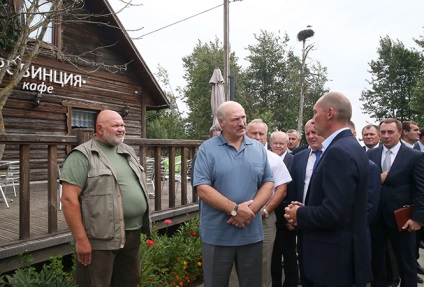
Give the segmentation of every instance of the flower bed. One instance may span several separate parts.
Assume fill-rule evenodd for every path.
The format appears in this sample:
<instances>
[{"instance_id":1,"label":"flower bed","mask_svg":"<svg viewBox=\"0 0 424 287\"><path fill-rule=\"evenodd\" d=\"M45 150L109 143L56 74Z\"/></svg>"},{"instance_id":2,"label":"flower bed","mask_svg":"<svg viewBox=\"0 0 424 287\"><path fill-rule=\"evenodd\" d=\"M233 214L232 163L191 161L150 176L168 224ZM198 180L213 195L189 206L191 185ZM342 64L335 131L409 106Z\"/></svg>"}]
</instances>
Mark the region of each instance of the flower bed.
<instances>
[{"instance_id":1,"label":"flower bed","mask_svg":"<svg viewBox=\"0 0 424 287\"><path fill-rule=\"evenodd\" d=\"M142 277L139 287L172 286L198 286L203 280L202 262L199 233L199 219L195 218L181 224L175 233L171 236L159 234L155 227L151 239L141 234L141 243L140 254L142 270L141 273ZM0 276L0 287L8 286L13 287L23 286L28 287L54 287L76 287L74 272L75 264L71 271L65 271L60 257L51 258L51 261L43 266L39 271L34 267L30 265L31 261L31 254L24 254L23 259L28 263L28 267L24 267L17 270L12 274ZM165 220L165 224L171 224L171 220Z\"/></svg>"}]
</instances>

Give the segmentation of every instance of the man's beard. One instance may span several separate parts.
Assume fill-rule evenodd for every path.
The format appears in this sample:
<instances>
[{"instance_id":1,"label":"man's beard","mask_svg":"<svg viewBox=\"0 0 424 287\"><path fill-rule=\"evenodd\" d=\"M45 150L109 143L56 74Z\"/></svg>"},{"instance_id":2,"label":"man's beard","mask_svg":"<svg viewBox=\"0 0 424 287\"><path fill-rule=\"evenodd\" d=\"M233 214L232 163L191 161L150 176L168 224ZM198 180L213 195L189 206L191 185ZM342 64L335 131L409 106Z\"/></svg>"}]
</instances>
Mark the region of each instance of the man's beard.
<instances>
[{"instance_id":1,"label":"man's beard","mask_svg":"<svg viewBox=\"0 0 424 287\"><path fill-rule=\"evenodd\" d=\"M115 134L110 133L105 129L103 129L104 137L104 138L107 142L108 143L113 146L117 146L122 143L123 143L124 139L124 135L122 138L118 138Z\"/></svg>"}]
</instances>

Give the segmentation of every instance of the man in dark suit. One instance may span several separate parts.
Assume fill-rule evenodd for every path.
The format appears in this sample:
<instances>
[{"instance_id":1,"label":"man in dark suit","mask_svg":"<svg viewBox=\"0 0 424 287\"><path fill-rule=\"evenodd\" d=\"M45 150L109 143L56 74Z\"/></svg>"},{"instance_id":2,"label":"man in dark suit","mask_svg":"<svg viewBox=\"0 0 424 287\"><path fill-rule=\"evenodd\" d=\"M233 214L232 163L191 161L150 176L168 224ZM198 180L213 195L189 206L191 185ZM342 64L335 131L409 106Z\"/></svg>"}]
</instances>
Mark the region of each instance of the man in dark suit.
<instances>
[{"instance_id":1,"label":"man in dark suit","mask_svg":"<svg viewBox=\"0 0 424 287\"><path fill-rule=\"evenodd\" d=\"M295 154L291 172L293 181L289 184L288 188L287 201L289 202L296 201L303 202L304 192L308 187L309 183L316 160L316 151L322 150L322 143L325 139L318 135L312 122L310 119L305 126L305 133L306 139L310 148L307 149ZM313 283L308 281L307 280L304 275L302 258L300 255L299 261L300 278L303 286L305 287L313 285ZM293 234L296 234L294 230L295 226L287 225ZM302 253L302 247L299 243L298 248L300 254ZM298 238L301 238L301 233Z\"/></svg>"},{"instance_id":2,"label":"man in dark suit","mask_svg":"<svg viewBox=\"0 0 424 287\"><path fill-rule=\"evenodd\" d=\"M277 218L276 224L277 230L272 256L271 265L272 287L293 287L298 285L298 272L296 248L296 233L287 229L286 225L286 221L284 218L284 209L288 204L286 199L274 210ZM271 150L282 158L289 172L293 161L293 155L287 152L287 145L289 141L288 135L284 132L280 131L276 131L271 134L270 143ZM284 257L284 271L285 279L282 285L282 266L281 261Z\"/></svg>"},{"instance_id":3,"label":"man in dark suit","mask_svg":"<svg viewBox=\"0 0 424 287\"><path fill-rule=\"evenodd\" d=\"M424 152L424 128L422 128L418 131L420 132L419 138L417 142L415 142L414 147L414 149Z\"/></svg>"},{"instance_id":4,"label":"man in dark suit","mask_svg":"<svg viewBox=\"0 0 424 287\"><path fill-rule=\"evenodd\" d=\"M401 279L401 286L417 286L417 265L415 255L415 248L416 242L415 231L419 230L424 222L424 154L405 146L400 141L402 127L400 122L395 119L385 119L380 124L380 134L383 146L368 151L369 158L380 167L382 185L380 207L376 220L371 227L372 249L372 263L374 279L372 286L386 286L385 254L385 242L390 239L397 262ZM406 205L414 205L414 210L410 218L403 227L404 231L398 231L393 211Z\"/></svg>"},{"instance_id":5,"label":"man in dark suit","mask_svg":"<svg viewBox=\"0 0 424 287\"><path fill-rule=\"evenodd\" d=\"M370 149L378 147L380 141L379 130L378 126L373 124L369 124L365 126L364 126L362 130L362 137L364 144L363 148L366 152Z\"/></svg>"},{"instance_id":6,"label":"man in dark suit","mask_svg":"<svg viewBox=\"0 0 424 287\"><path fill-rule=\"evenodd\" d=\"M316 286L351 286L355 284L364 284L371 281L372 276L368 248L367 220L366 215L367 195L369 175L369 163L366 155L348 127L352 112L352 107L346 96L337 92L331 92L323 95L315 104L313 121L317 134L327 139L323 143L324 151L317 165L312 174L305 200L305 204L294 202L286 208L285 216L290 222L295 223L302 234L301 242L302 246L302 257L305 277Z\"/></svg>"}]
</instances>

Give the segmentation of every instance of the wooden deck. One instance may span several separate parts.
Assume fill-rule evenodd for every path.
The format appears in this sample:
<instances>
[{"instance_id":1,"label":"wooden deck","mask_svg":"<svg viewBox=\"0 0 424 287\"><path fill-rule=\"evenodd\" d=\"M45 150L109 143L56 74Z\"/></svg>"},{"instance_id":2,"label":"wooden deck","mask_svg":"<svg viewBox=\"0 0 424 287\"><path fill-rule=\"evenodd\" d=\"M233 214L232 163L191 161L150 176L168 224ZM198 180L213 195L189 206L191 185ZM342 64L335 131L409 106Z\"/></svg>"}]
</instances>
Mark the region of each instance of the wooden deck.
<instances>
[{"instance_id":1,"label":"wooden deck","mask_svg":"<svg viewBox=\"0 0 424 287\"><path fill-rule=\"evenodd\" d=\"M30 208L30 240L19 240L19 195L15 198L11 187L6 188L6 196L14 202L9 202L11 208L7 208L5 202L0 202L0 273L17 268L20 263L19 256L25 252L30 251L35 263L48 259L49 256L61 254L64 255L71 253L72 249L69 243L73 239L64 219L62 210L57 210L57 232L48 234L48 196L46 184L40 184L39 186L31 187L30 199L31 203ZM161 193L161 210L155 212L155 197L149 195L149 202L151 210L153 222L160 228L164 226L163 221L166 219L172 219L174 225L187 220L196 214L198 210L198 203L193 203L190 183L188 184L190 192L187 192L187 197L188 205L181 205L181 185L176 186L175 208L169 208L169 182L165 180ZM147 187L149 193L154 194L151 185Z\"/></svg>"}]
</instances>

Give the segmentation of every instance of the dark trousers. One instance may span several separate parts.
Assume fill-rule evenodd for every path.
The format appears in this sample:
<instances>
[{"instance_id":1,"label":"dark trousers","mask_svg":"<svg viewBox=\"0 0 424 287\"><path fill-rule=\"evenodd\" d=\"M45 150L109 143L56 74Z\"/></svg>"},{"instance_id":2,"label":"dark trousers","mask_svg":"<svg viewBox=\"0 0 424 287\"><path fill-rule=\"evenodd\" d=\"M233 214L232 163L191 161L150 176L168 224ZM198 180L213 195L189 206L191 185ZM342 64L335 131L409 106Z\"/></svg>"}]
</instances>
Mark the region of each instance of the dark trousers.
<instances>
[{"instance_id":1,"label":"dark trousers","mask_svg":"<svg viewBox=\"0 0 424 287\"><path fill-rule=\"evenodd\" d=\"M217 286L222 287L228 287L230 275L234 262L236 269L240 287L254 287L261 286L262 282L262 241L257 243L240 246L220 246L201 243L203 267L204 279L204 287L213 287Z\"/></svg>"},{"instance_id":2,"label":"dark trousers","mask_svg":"<svg viewBox=\"0 0 424 287\"><path fill-rule=\"evenodd\" d=\"M137 230L125 232L126 239L124 248L116 250L92 250L92 261L90 265L85 266L78 262L76 268L76 282L78 286L85 287L92 287L105 286L118 287L120 286L137 287L141 279L140 254L139 255L140 243L140 229Z\"/></svg>"},{"instance_id":3,"label":"dark trousers","mask_svg":"<svg viewBox=\"0 0 424 287\"><path fill-rule=\"evenodd\" d=\"M290 287L297 286L298 282L298 267L297 263L296 242L296 230L292 231L288 230L284 224L277 225L277 230L276 239L274 243L274 247L272 257L271 267L272 285L274 287ZM284 275L285 277L284 284L282 284L282 267L281 262L282 256L284 259Z\"/></svg>"},{"instance_id":4,"label":"dark trousers","mask_svg":"<svg viewBox=\"0 0 424 287\"><path fill-rule=\"evenodd\" d=\"M417 268L415 254L416 237L415 232L409 232L405 231L401 232L395 229L391 229L385 225L385 223L381 220L371 226L372 259L372 264L374 280L371 285L374 287L380 287L387 286L386 260L387 240L390 240L396 260L401 281L401 287L417 287Z\"/></svg>"}]
</instances>

